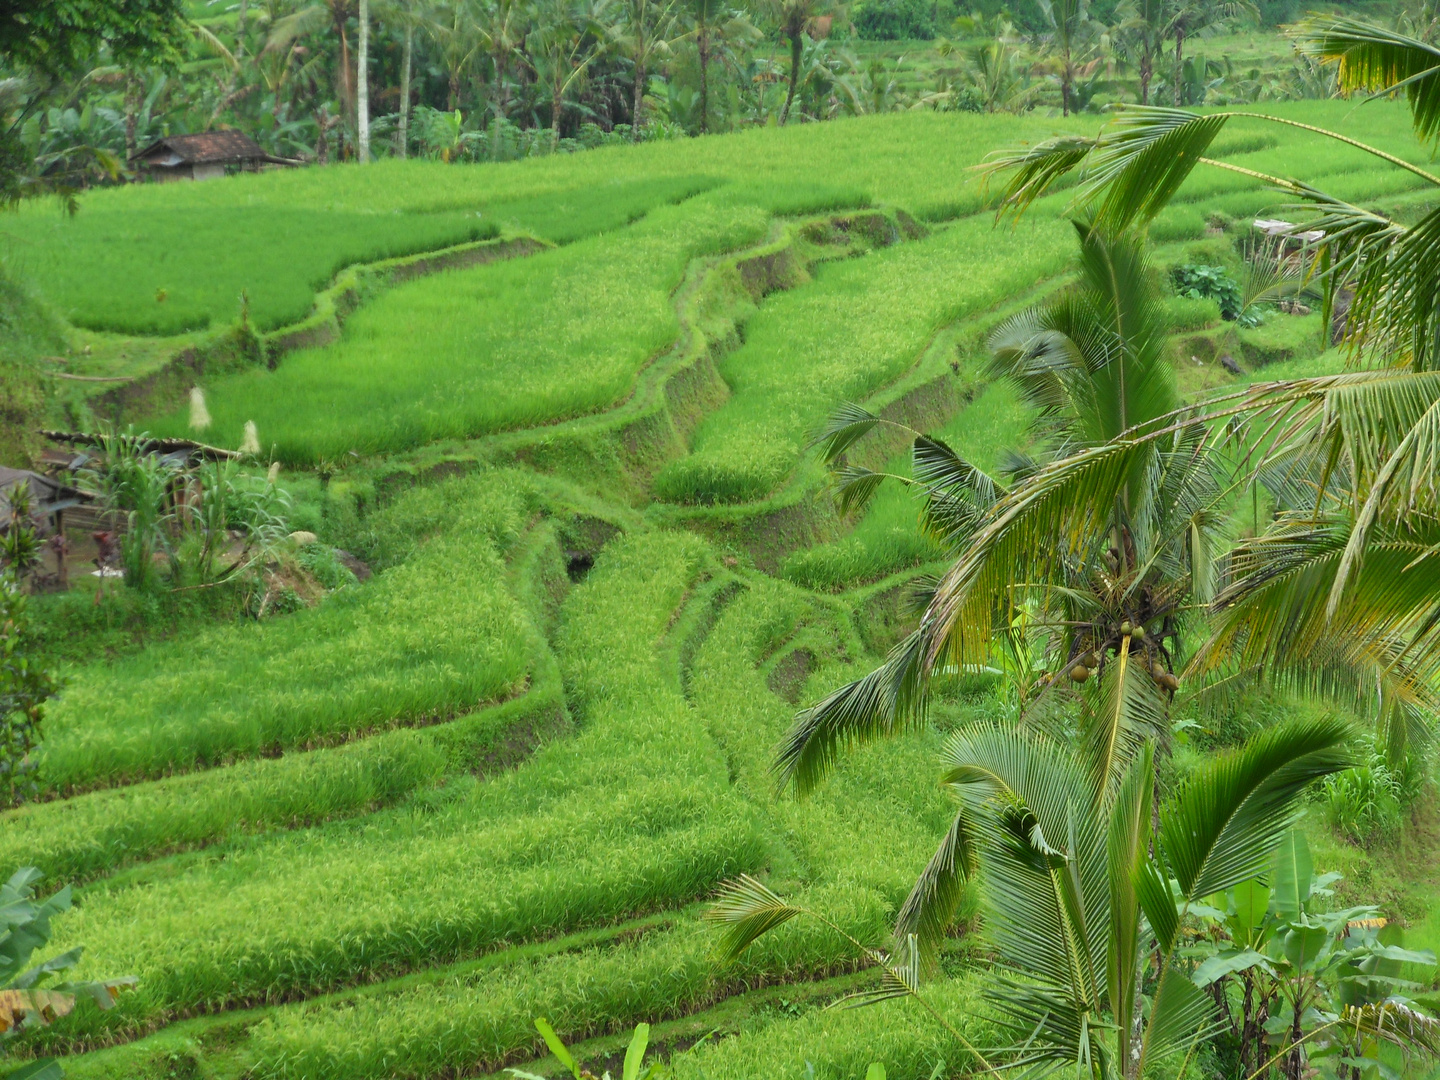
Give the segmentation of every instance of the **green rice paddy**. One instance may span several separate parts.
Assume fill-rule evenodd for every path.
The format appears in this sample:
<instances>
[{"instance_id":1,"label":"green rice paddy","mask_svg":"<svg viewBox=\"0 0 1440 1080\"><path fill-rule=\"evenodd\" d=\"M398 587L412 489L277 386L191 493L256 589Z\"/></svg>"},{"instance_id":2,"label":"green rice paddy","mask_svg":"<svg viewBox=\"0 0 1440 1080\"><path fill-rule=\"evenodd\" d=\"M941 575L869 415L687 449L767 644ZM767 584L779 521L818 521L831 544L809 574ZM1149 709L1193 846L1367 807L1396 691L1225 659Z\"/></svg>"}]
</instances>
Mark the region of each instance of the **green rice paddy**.
<instances>
[{"instance_id":1,"label":"green rice paddy","mask_svg":"<svg viewBox=\"0 0 1440 1080\"><path fill-rule=\"evenodd\" d=\"M1062 191L1018 227L993 225L986 192L965 171L993 148L1095 126L1096 120L913 112L472 167L397 161L90 193L68 223L32 207L9 221L8 259L71 324L142 336L231 324L241 288L262 330L298 321L340 268L500 233L545 241L532 253L365 290L335 341L199 377L213 423L192 433L183 392L155 391L124 417L155 432L238 446L247 421L305 498L305 527L369 560L377 575L292 614L207 625L117 656L68 648L64 690L47 717L40 801L0 813L0 875L30 862L77 888L77 909L57 923L57 947L85 946L80 975L136 974L139 984L109 1013L79 1009L26 1047L65 1054L67 1075L88 1080L382 1080L490 1075L508 1066L559 1076L532 1023L544 1014L598 1073L644 1020L684 1080L852 1080L880 1060L891 1080L968 1075L971 1065L933 1018L902 1004L846 1013L819 1007L873 981L848 941L820 923L797 919L724 968L700 912L720 880L748 871L877 946L954 812L935 782L935 755L953 718L998 713L991 689L946 687L930 729L845 756L833 779L806 801L776 797L770 754L798 708L866 669L904 632L903 593L941 554L915 530L918 504L901 486L885 487L855 521L837 520L808 442L841 400L910 416L985 470L1027 441L1029 414L1012 386L988 378L984 340L996 322L1065 283L1075 244ZM1234 124L1215 152L1253 169L1286 169L1353 199L1401 201L1414 186L1296 130ZM1223 256L1275 194L1240 176L1198 173L1154 231L1170 263ZM1334 366L1336 353L1315 357L1316 317L1281 316L1239 336L1207 304L1174 304L1178 341L1233 349L1254 375ZM948 942L930 995L976 1044L994 1041L966 957L984 954L983 928ZM1283 113L1414 152L1402 109L1302 102ZM908 471L899 443L859 444L874 467ZM925 222L857 241L864 206L892 225ZM1185 375L1206 390L1231 378L1212 362ZM1203 235L1221 216L1242 221L1221 237Z\"/></svg>"}]
</instances>

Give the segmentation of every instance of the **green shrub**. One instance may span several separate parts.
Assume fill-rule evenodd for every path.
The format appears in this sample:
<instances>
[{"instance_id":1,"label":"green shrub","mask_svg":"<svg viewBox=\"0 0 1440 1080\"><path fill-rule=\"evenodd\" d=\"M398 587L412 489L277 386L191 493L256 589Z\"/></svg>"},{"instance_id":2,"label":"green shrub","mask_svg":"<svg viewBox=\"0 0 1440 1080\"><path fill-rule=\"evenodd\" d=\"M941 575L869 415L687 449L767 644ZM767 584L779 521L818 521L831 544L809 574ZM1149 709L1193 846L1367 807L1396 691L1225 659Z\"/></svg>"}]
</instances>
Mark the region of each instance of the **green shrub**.
<instances>
[{"instance_id":1,"label":"green shrub","mask_svg":"<svg viewBox=\"0 0 1440 1080\"><path fill-rule=\"evenodd\" d=\"M871 40L891 41L902 40L927 40L935 38L936 29L932 16L931 6L923 0L865 0L852 13L852 21L860 38Z\"/></svg>"},{"instance_id":2,"label":"green shrub","mask_svg":"<svg viewBox=\"0 0 1440 1080\"><path fill-rule=\"evenodd\" d=\"M1191 300L1212 300L1218 305L1222 319L1238 322L1242 326L1257 326L1261 318L1258 313L1245 309L1240 285L1225 267L1189 264L1176 267L1171 271L1172 282L1179 297Z\"/></svg>"}]
</instances>

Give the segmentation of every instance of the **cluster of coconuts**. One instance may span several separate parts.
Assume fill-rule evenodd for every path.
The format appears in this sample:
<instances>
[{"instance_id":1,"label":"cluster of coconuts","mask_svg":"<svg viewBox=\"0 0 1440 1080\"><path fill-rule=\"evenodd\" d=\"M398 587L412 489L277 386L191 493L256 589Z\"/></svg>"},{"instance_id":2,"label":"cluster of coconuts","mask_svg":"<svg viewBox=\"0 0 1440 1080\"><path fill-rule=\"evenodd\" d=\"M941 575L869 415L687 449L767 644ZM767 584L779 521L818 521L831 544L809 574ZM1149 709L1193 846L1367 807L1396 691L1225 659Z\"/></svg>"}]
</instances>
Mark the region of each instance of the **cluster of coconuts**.
<instances>
[{"instance_id":1,"label":"cluster of coconuts","mask_svg":"<svg viewBox=\"0 0 1440 1080\"><path fill-rule=\"evenodd\" d=\"M1100 662L1096 651L1092 650L1078 656L1068 672L1070 680L1078 684L1087 681ZM1167 670L1157 655L1151 659L1150 673L1156 684L1164 689L1173 692L1179 688L1179 680ZM1126 620L1120 624L1119 631L1121 635L1130 637L1133 643L1144 646L1147 640L1147 631L1143 625Z\"/></svg>"}]
</instances>

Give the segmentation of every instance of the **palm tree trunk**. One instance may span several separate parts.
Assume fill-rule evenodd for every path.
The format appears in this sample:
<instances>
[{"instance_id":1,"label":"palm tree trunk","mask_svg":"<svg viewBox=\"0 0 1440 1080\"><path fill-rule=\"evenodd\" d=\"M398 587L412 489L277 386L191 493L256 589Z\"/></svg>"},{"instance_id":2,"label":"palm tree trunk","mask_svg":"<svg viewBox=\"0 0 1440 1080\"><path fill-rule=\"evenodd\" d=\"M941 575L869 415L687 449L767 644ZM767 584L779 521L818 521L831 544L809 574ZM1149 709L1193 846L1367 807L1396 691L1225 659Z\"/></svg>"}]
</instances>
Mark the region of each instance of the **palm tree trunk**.
<instances>
[{"instance_id":1,"label":"palm tree trunk","mask_svg":"<svg viewBox=\"0 0 1440 1080\"><path fill-rule=\"evenodd\" d=\"M642 119L646 73L645 61L637 59L635 66L635 79L632 112L632 141L639 141L641 137Z\"/></svg>"},{"instance_id":2,"label":"palm tree trunk","mask_svg":"<svg viewBox=\"0 0 1440 1080\"><path fill-rule=\"evenodd\" d=\"M790 36L791 50L791 65L788 92L778 123L783 127L787 122L796 92L798 80L798 72L801 59L802 46L801 31L797 32Z\"/></svg>"},{"instance_id":3,"label":"palm tree trunk","mask_svg":"<svg viewBox=\"0 0 1440 1080\"><path fill-rule=\"evenodd\" d=\"M238 8L236 34L236 46L234 53L237 62L244 56L245 37L247 26L248 0L240 0Z\"/></svg>"},{"instance_id":4,"label":"palm tree trunk","mask_svg":"<svg viewBox=\"0 0 1440 1080\"><path fill-rule=\"evenodd\" d=\"M708 24L702 7L700 18L700 22L697 40L700 70L700 117L699 130L701 134L708 133L708 77L709 47Z\"/></svg>"},{"instance_id":5,"label":"palm tree trunk","mask_svg":"<svg viewBox=\"0 0 1440 1080\"><path fill-rule=\"evenodd\" d=\"M1176 27L1175 66L1173 82L1173 104L1178 107L1182 104L1181 97L1182 68L1183 58L1183 45L1185 34L1183 25Z\"/></svg>"},{"instance_id":6,"label":"palm tree trunk","mask_svg":"<svg viewBox=\"0 0 1440 1080\"><path fill-rule=\"evenodd\" d=\"M370 160L370 133L368 68L369 48L369 0L358 0L359 37L357 65L357 128L359 161L363 164Z\"/></svg>"},{"instance_id":7,"label":"palm tree trunk","mask_svg":"<svg viewBox=\"0 0 1440 1080\"><path fill-rule=\"evenodd\" d=\"M1150 47L1147 41L1142 51L1139 63L1140 99L1141 105L1149 105L1149 88L1153 73L1153 61Z\"/></svg>"},{"instance_id":8,"label":"palm tree trunk","mask_svg":"<svg viewBox=\"0 0 1440 1080\"><path fill-rule=\"evenodd\" d=\"M408 124L409 120L414 29L413 24L407 22L404 40L401 80L398 126L398 155L402 160L408 157Z\"/></svg>"},{"instance_id":9,"label":"palm tree trunk","mask_svg":"<svg viewBox=\"0 0 1440 1080\"><path fill-rule=\"evenodd\" d=\"M551 106L552 150L557 148L560 136L560 125L563 106L563 94L561 74L559 66L559 58L556 57L555 72L552 85L552 99Z\"/></svg>"},{"instance_id":10,"label":"palm tree trunk","mask_svg":"<svg viewBox=\"0 0 1440 1080\"><path fill-rule=\"evenodd\" d=\"M1061 75L1062 89L1062 116L1068 116L1070 111L1071 83L1072 75L1070 42L1067 34L1063 40L1062 55L1062 71Z\"/></svg>"},{"instance_id":11,"label":"palm tree trunk","mask_svg":"<svg viewBox=\"0 0 1440 1080\"><path fill-rule=\"evenodd\" d=\"M124 101L125 143L127 161L133 157L137 151L137 121L141 95L141 84L134 70L126 72Z\"/></svg>"}]
</instances>

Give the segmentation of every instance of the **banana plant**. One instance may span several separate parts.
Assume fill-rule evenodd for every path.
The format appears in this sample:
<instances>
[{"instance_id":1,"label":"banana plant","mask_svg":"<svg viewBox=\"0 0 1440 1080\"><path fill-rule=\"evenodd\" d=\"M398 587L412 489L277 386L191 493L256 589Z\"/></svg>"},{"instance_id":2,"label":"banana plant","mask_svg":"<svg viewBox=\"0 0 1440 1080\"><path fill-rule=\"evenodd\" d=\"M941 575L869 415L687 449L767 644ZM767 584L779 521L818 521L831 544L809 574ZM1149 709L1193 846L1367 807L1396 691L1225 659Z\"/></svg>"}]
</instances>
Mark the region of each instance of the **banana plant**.
<instances>
[{"instance_id":1,"label":"banana plant","mask_svg":"<svg viewBox=\"0 0 1440 1080\"><path fill-rule=\"evenodd\" d=\"M51 938L51 920L71 907L71 889L67 886L42 901L35 898L35 886L43 874L31 867L18 870L0 889L0 1058L6 1042L25 1030L42 1027L71 1012L80 1000L88 999L104 1010L113 1006L121 989L134 984L134 977L92 981L49 981L58 973L66 971L78 963L82 950L78 947L30 967L33 954ZM62 1075L59 1064L48 1058L29 1062L6 1074L6 1080L58 1080Z\"/></svg>"},{"instance_id":2,"label":"banana plant","mask_svg":"<svg viewBox=\"0 0 1440 1080\"><path fill-rule=\"evenodd\" d=\"M1385 921L1373 905L1331 909L1332 887L1341 878L1337 872L1316 876L1304 833L1293 829L1279 845L1268 878L1243 882L1192 911L1206 927L1201 938L1222 944L1196 949L1210 953L1194 970L1192 982L1210 991L1238 1042L1244 1076L1263 1076L1276 1066L1285 1077L1299 1077L1311 1063L1327 1059L1358 1076L1384 1074L1389 1070L1379 1056L1381 1041L1367 1032L1353 1030L1343 1017L1347 1011L1385 1009L1394 1023L1409 1024L1420 1013L1405 992L1423 988L1422 983L1403 977L1406 965L1434 968L1434 952L1409 950L1381 941Z\"/></svg>"},{"instance_id":3,"label":"banana plant","mask_svg":"<svg viewBox=\"0 0 1440 1080\"><path fill-rule=\"evenodd\" d=\"M641 1022L636 1027L626 1051L620 1080L658 1080L669 1072L660 1062L653 1061L647 1066L644 1059L648 1046L650 1026ZM575 1080L613 1080L608 1070L599 1078L582 1066L548 1021L544 1017L535 1019L534 1025L553 1055ZM550 1080L534 1073L514 1068L504 1070L519 1080Z\"/></svg>"},{"instance_id":4,"label":"banana plant","mask_svg":"<svg viewBox=\"0 0 1440 1080\"><path fill-rule=\"evenodd\" d=\"M1110 784L1091 760L1032 730L980 726L953 734L944 751L946 787L960 805L952 825L900 913L895 955L867 951L884 972L881 986L858 999L860 1005L900 997L925 999L918 980L925 961L948 931L965 881L983 874L984 918L995 962L982 976L993 1011L1012 1039L998 1065L968 1043L962 1043L981 1068L1085 1069L1094 1080L1138 1080L1163 1061L1190 1057L1222 1024L1214 999L1195 983L1186 922L1210 907L1208 898L1251 881L1268 871L1312 781L1346 766L1349 728L1335 719L1321 718L1280 724L1195 770L1159 812L1159 830L1152 830L1153 741L1132 756L1119 784ZM789 904L754 879L744 878L725 887L709 916L725 928L722 951L732 958L763 934L808 911ZM1440 1022L1389 999L1340 1008L1338 1019L1359 1037L1440 1055Z\"/></svg>"}]
</instances>

